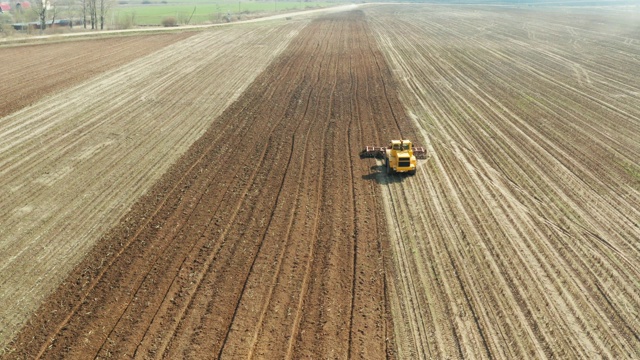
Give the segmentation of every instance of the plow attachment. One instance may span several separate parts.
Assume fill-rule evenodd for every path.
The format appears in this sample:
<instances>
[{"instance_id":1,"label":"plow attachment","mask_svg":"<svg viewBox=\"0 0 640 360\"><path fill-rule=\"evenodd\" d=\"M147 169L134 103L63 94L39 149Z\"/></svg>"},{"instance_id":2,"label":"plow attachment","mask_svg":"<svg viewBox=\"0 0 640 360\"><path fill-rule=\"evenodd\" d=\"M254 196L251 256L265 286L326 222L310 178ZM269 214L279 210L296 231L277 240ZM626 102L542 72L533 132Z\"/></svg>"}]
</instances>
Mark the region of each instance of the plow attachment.
<instances>
[{"instance_id":1,"label":"plow attachment","mask_svg":"<svg viewBox=\"0 0 640 360\"><path fill-rule=\"evenodd\" d=\"M386 147L370 146L366 146L360 153L360 158L384 158L386 149ZM425 147L418 147L414 146L412 150L414 156L418 159L427 159L427 154Z\"/></svg>"},{"instance_id":2,"label":"plow attachment","mask_svg":"<svg viewBox=\"0 0 640 360\"><path fill-rule=\"evenodd\" d=\"M363 158L383 158L385 154L386 148L387 147L367 146L360 152L360 157Z\"/></svg>"},{"instance_id":3,"label":"plow attachment","mask_svg":"<svg viewBox=\"0 0 640 360\"><path fill-rule=\"evenodd\" d=\"M417 160L418 159L426 159L427 157L426 149L423 147L415 147L414 145L413 149L413 153Z\"/></svg>"}]
</instances>

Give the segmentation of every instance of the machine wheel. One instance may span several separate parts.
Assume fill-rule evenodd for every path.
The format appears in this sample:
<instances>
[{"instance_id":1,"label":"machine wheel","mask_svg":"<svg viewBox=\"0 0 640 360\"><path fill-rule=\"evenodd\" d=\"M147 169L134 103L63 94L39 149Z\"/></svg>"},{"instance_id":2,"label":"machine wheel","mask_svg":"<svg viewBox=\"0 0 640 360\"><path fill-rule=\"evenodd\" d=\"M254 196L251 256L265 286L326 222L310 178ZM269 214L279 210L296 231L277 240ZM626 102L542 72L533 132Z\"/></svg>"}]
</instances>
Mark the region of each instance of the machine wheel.
<instances>
[{"instance_id":1,"label":"machine wheel","mask_svg":"<svg viewBox=\"0 0 640 360\"><path fill-rule=\"evenodd\" d=\"M389 159L387 158L385 158L386 169L386 173L389 174L391 173L391 167L390 169Z\"/></svg>"},{"instance_id":2,"label":"machine wheel","mask_svg":"<svg viewBox=\"0 0 640 360\"><path fill-rule=\"evenodd\" d=\"M412 176L416 174L416 170L415 169L408 172L410 176L411 175Z\"/></svg>"}]
</instances>

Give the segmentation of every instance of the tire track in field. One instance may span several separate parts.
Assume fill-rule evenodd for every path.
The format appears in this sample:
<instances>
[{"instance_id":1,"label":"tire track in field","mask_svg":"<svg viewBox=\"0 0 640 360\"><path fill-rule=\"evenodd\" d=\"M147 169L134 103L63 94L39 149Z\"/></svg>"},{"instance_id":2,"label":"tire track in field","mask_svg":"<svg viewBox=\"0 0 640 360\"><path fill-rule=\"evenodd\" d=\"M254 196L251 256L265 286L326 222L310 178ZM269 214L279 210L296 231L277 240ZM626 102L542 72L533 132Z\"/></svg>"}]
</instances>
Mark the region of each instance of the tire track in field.
<instances>
[{"instance_id":1,"label":"tire track in field","mask_svg":"<svg viewBox=\"0 0 640 360\"><path fill-rule=\"evenodd\" d=\"M386 242L383 224L370 229L365 218L357 216L366 211L368 199L376 199L376 186L369 181L360 181L372 169L354 158L358 152L344 147L351 141L352 126L381 128L386 122L376 118L366 102L356 107L361 113L353 117L353 100L385 99L379 67L367 59L374 43L360 12L331 15L310 23L280 56L268 67L140 201L71 275L67 283L44 304L39 312L62 314L52 318L35 317L13 345L28 357L34 349L44 349L41 358L76 358L94 354L100 357L172 358L213 356L296 357L353 356L376 359L391 354L386 339L389 318L384 292L385 279L383 253ZM354 77L371 92L365 96L352 87ZM351 48L362 48L353 56ZM263 154L256 161L254 152Z\"/></svg>"},{"instance_id":2,"label":"tire track in field","mask_svg":"<svg viewBox=\"0 0 640 360\"><path fill-rule=\"evenodd\" d=\"M346 326L338 327L336 323L344 324L345 312L348 302L344 295L344 284L335 275L346 275L347 269L337 270L332 269L333 263L325 260L335 255L333 248L346 240L352 229L345 228L353 218L348 202L335 199L340 196L338 191L332 189L332 183L339 182L350 188L353 184L340 181L342 171L335 166L344 169L345 154L336 154L335 148L341 144L337 139L338 135L347 133L336 129L344 125L346 119L335 119L336 114L343 117L344 111L341 106L344 100L339 95L337 87L347 79L340 72L340 56L329 56L318 69L317 79L331 79L323 82L319 92L326 102L323 108L318 106L317 118L323 119L323 126L318 128L318 133L322 135L321 141L323 145L323 161L315 165L320 169L318 176L321 181L316 188L318 202L315 207L320 211L313 221L312 238L306 259L305 271L302 278L300 295L295 303L295 314L292 328L287 345L286 358L292 358L295 353L299 356L310 356L326 351L322 343L326 340L335 344L331 352L348 353L348 339L343 338ZM344 39L351 35L349 26L338 26L330 30L335 38ZM347 257L337 257L333 260L345 265L347 259L353 258L353 254L348 253ZM331 53L339 54L344 51L342 47L330 49ZM342 208L338 211L325 211L340 203ZM327 242L322 239L343 239L343 241ZM332 291L331 286L340 286L341 291ZM342 233L337 237L332 234L335 230ZM336 310L340 315L330 314ZM326 224L331 222L331 230ZM325 295L332 293L331 298ZM323 324L320 329L317 324Z\"/></svg>"},{"instance_id":3,"label":"tire track in field","mask_svg":"<svg viewBox=\"0 0 640 360\"><path fill-rule=\"evenodd\" d=\"M45 96L64 89L80 81L84 81L112 68L116 67L158 50L175 42L188 38L196 33L169 34L110 38L88 41L74 41L51 44L7 46L1 46L0 62L4 64L0 72L0 76L3 80L3 85L0 89L0 118L8 115L32 103ZM43 53L47 58L47 66L42 66Z\"/></svg>"},{"instance_id":4,"label":"tire track in field","mask_svg":"<svg viewBox=\"0 0 640 360\"><path fill-rule=\"evenodd\" d=\"M286 191L287 197L276 206L281 214L291 203L296 204L285 211L293 211L283 216L276 216L287 227L269 226L269 236L264 248L272 248L279 252L279 261L275 271L270 269L269 250L260 255L256 271L250 275L248 288L252 291L244 292L239 306L242 310L238 317L238 321L231 329L234 335L222 354L232 357L263 354L284 354L287 348L288 342L280 337L295 331L295 322L291 324L291 304L298 299L304 298L305 287L300 284L299 276L292 273L291 262L312 247L312 243L318 239L314 224L309 231L300 227L301 217L303 222L317 223L320 210L321 197L317 191L322 179L322 174L317 174L317 152L324 148L323 139L318 142L312 140L318 133L314 126L325 127L326 122L318 116L318 110L322 108L326 99L322 96L324 84L320 75L329 57L324 56L331 45L330 37L332 27L328 23L317 27L314 31L321 40L309 56L316 60L297 67L306 69L292 79L302 79L291 101L294 105L288 113L287 119L300 119L298 125L291 131L296 140L292 144L295 155L294 164L286 175L286 182L282 184L287 188L294 187L296 191ZM258 285L270 277L271 290ZM259 326L255 326L256 308L261 308ZM305 48L317 41L312 37L305 37ZM281 331L274 330L286 323L289 330ZM282 248L278 243L278 237L287 240ZM247 337L251 337L250 346L244 345ZM268 291L267 302L260 294ZM288 278L287 285L283 285L281 278ZM291 242L291 238L296 238L296 242Z\"/></svg>"},{"instance_id":5,"label":"tire track in field","mask_svg":"<svg viewBox=\"0 0 640 360\"><path fill-rule=\"evenodd\" d=\"M156 54L140 59L127 67L101 75L92 82L49 97L43 102L3 118L3 129L10 129L22 119L36 119L25 122L31 135L2 156L1 162L14 167L2 177L3 201L3 231L0 248L9 261L4 261L0 276L4 310L12 315L2 317L3 341L24 321L25 317L92 245L94 241L122 216L132 202L158 177L171 161L197 138L216 113L221 112L240 87L246 86L238 77L250 80L246 75L260 70L246 54L266 51L264 61L269 59L268 53L281 50L290 36L301 24L292 24L260 31L258 26L235 28L231 31L215 31L196 36ZM188 91L191 78L182 71L171 77L162 68L182 63L184 69L190 60L198 64L193 70L198 74L212 79L212 83L201 83L195 94ZM224 66L214 67L206 66L207 61L221 61L222 54L236 45L244 49L234 60L237 72L225 72ZM181 112L174 105L186 102L203 105ZM262 44L273 34L280 44L266 50ZM217 46L225 37L242 39L227 47ZM190 46L210 47L210 51L195 55ZM180 95L160 92L172 83ZM141 89L146 92L147 97L130 95ZM112 90L114 102L108 101L108 88ZM26 257L40 259L25 265ZM45 174L51 180L46 183L39 181ZM84 95L99 101L82 101ZM12 303L23 302L18 311ZM163 86L155 86L154 80L163 82ZM166 56L173 51L181 56ZM48 128L46 132L39 131L39 127ZM259 33L263 36L242 36ZM100 96L91 95L100 91ZM55 104L66 104L66 108Z\"/></svg>"},{"instance_id":6,"label":"tire track in field","mask_svg":"<svg viewBox=\"0 0 640 360\"><path fill-rule=\"evenodd\" d=\"M570 258L574 258L578 259L582 258L583 255L581 254L577 254L574 256L570 256ZM546 141L544 140L538 140L538 142L540 142L544 143ZM567 199L567 201L571 202L572 200ZM573 207L576 207L575 203L574 202ZM600 210L594 209L597 212Z\"/></svg>"},{"instance_id":7,"label":"tire track in field","mask_svg":"<svg viewBox=\"0 0 640 360\"><path fill-rule=\"evenodd\" d=\"M170 340L177 335L175 328L171 331L167 332L165 327L155 324L155 332L160 331L163 335L163 337L148 335L149 332L146 333L142 343L143 347L150 348L157 348L157 346L151 344L158 342L159 338L164 339L157 353L162 354L167 347ZM174 315L166 309L171 308L172 304L163 304L163 311L162 315L154 315L153 323L160 323L159 319L183 319L185 315L185 311L192 306L191 303L195 294L195 290L190 292L189 303L184 307L183 307L178 316ZM254 167L257 169L263 165L262 161L258 162L259 166L255 166L255 162L251 161L246 167ZM216 247L212 253L216 255L219 251L221 244L218 240ZM269 99L265 102L267 103L274 100L272 92ZM207 264L211 264L211 257L205 260ZM174 326L178 326L180 323L173 320ZM203 277L199 277L198 285L202 282ZM232 124L236 121L229 121L228 124ZM273 130L274 126L271 133L270 138L273 136ZM228 231L229 227L225 227L226 231ZM243 109L248 108L243 105ZM221 196L221 200L225 199ZM196 263L195 260L191 260ZM178 293L178 290L174 291Z\"/></svg>"},{"instance_id":8,"label":"tire track in field","mask_svg":"<svg viewBox=\"0 0 640 360\"><path fill-rule=\"evenodd\" d=\"M527 358L550 357L636 357L639 353L637 316L629 310L638 306L638 230L634 220L639 208L638 186L628 169L637 166L637 127L640 110L633 98L635 74L622 74L614 70L634 62L638 49L624 46L614 37L575 29L581 41L589 42L603 57L572 53L557 30L567 21L560 16L536 18L536 12L511 9L487 12L451 7L430 8L429 15L396 7L398 15L391 18L384 11L370 10L377 35L399 80L405 87L401 97L427 140L430 158L412 183L390 184L386 208L401 214L389 216L389 228L397 227L402 240L392 255L400 277L406 271L414 275L391 292L397 339L423 339L422 343L397 341L399 353L407 357L416 356L424 343L433 357ZM587 84L564 73L575 65L581 67L592 81ZM527 32L519 33L515 15L527 18ZM431 316L414 316L426 301ZM403 218L417 219L412 228L402 227ZM490 29L484 27L489 19L498 19ZM435 340L423 334L422 327L429 329ZM466 304L457 301L466 294Z\"/></svg>"},{"instance_id":9,"label":"tire track in field","mask_svg":"<svg viewBox=\"0 0 640 360\"><path fill-rule=\"evenodd\" d=\"M94 285L96 285L99 280L105 275L105 272L102 272L94 281L92 284L91 289L92 289ZM113 314L107 311L103 310L103 313L106 313L105 317L106 316L113 316ZM190 170L190 171L194 169L196 165L193 165ZM135 240L135 236L129 243L130 244ZM178 212L182 212L182 211L179 207L177 211ZM81 352L86 353L87 349L85 349ZM226 127L231 127L229 123ZM221 135L217 135L218 139ZM121 256L122 252L118 254ZM119 268L122 266L119 266L115 268ZM164 206L164 204L161 204L161 206ZM184 188L181 190L184 191ZM202 159L198 160L201 161ZM214 145L209 145L212 146ZM114 294L109 294L112 295ZM61 327L63 326L62 324Z\"/></svg>"},{"instance_id":10,"label":"tire track in field","mask_svg":"<svg viewBox=\"0 0 640 360\"><path fill-rule=\"evenodd\" d=\"M382 238L381 234L385 233L384 216L381 212L371 210L381 208L380 199L377 195L378 184L374 180L380 170L376 165L372 167L365 161L352 162L356 174L367 174L359 176L364 180L369 180L368 186L356 187L354 197L357 221L356 231L364 241L355 240L357 255L354 261L359 258L366 259L379 254L380 259L378 264L373 263L373 272L385 276L379 276L385 295L384 299L369 298L366 293L357 290L376 279L366 276L367 272L353 268L357 273L354 279L356 292L355 292L351 326L353 330L351 334L369 332L381 326L359 307L369 302L371 306L381 307L387 315L381 336L384 340L384 352L388 358L394 358L395 350L393 346L393 330L389 312L386 253L389 246L386 236ZM382 104L380 91L376 91L376 84L382 82L375 79L382 73L374 71L371 75L362 76L352 71L352 80L351 115L352 126L349 131L354 139L350 141L352 156L357 156L363 144L378 144L384 141L380 133L387 131L386 113L379 111L379 104ZM369 34L365 40L358 41L350 48L360 53L360 65L357 69L379 69L375 56L380 56L379 52L372 52L370 48L377 48L367 23L360 26ZM373 358L376 353L371 345L366 344L360 338L351 336L351 357ZM367 240L376 237L376 243ZM379 126L370 126L375 122ZM381 269L385 269L383 274Z\"/></svg>"},{"instance_id":11,"label":"tire track in field","mask_svg":"<svg viewBox=\"0 0 640 360\"><path fill-rule=\"evenodd\" d=\"M195 249L203 246L203 241L207 239L202 234L210 230L211 224L214 218L214 216L204 224L204 229L198 232L197 236L194 236L199 239L199 242L194 244L185 255L179 266L175 266L174 268L181 269L185 267L190 254L196 253ZM130 302L127 308L124 312L107 337L107 339L111 337L117 332L119 336L123 336L122 334L123 330L118 331L117 328L122 328L127 329L133 327L135 324L122 324L120 323L126 312L137 314L137 316L129 315L129 319L135 318L137 323L144 321L137 311L130 308L133 302ZM173 288L173 285L178 283L180 272L177 271L161 300L161 304L170 300L169 290ZM149 333L149 327L147 327L141 337L139 337L137 341L130 341L127 345L130 347L136 347L136 351L133 352L135 357L138 347L140 346L134 346L140 341ZM135 297L137 303L142 303L144 295L141 290L144 282L140 282L140 284L136 290ZM271 141L267 141L257 163L262 163L264 159ZM191 215L197 211L197 205L199 205L204 196L201 196L195 209L184 222L185 224L191 222L192 218ZM104 342L99 352L102 352L113 356L115 352L103 349L106 344ZM251 174L248 184L251 184L257 173L257 167ZM195 280L195 284L196 288L200 287L202 277L197 277ZM239 207L236 207L233 212L232 221L233 222L239 211ZM214 178L211 174L206 174L211 176L210 180L203 189L209 188ZM147 321L151 324L158 315L158 311L155 311L153 317ZM117 351L126 353L126 347L119 346ZM176 296L185 297L184 292L180 293L175 292L171 295ZM248 186L243 189L242 196L244 198L248 191ZM228 168L220 168L212 173L216 173L227 170ZM173 332L167 332L166 325L163 329L165 334L171 335ZM204 265L205 269L210 260L211 259L206 259ZM221 202L221 200L226 198L226 196L221 196L217 202ZM149 272L144 280L146 282L151 273ZM199 164L202 160L201 157L195 165ZM127 338L132 339L132 335L127 335ZM145 288L145 292L149 292L149 288ZM201 190L202 195L206 194L206 192ZM211 253L215 254L217 253L217 249ZM194 282L193 277L191 277L192 284ZM218 214L218 208L214 213ZM228 227L223 231L227 231L229 227ZM186 301L189 302L191 297ZM174 236L175 240L178 236ZM210 147L208 151L212 150Z\"/></svg>"},{"instance_id":12,"label":"tire track in field","mask_svg":"<svg viewBox=\"0 0 640 360\"><path fill-rule=\"evenodd\" d=\"M240 302L248 287L247 283L251 272L251 267L255 262L258 256L265 256L263 253L270 255L270 251L260 251L264 245L259 245L255 252L252 263L247 265L246 275L242 276L245 278L243 289L238 292L237 299L233 302L237 304L234 309L233 314L229 319L218 319L208 313L196 316L190 314L189 317L195 320L190 320L194 325L199 327L206 326L207 322L216 324L222 322L228 324L225 333L220 336L225 336L220 345L216 343L206 345L211 349L201 349L202 352L212 351L216 353L223 351L224 344L228 341L230 342L229 348L234 349L235 337L230 334L234 320L238 318L238 311L239 307L244 306ZM279 90L280 86L274 86L275 100L282 103L285 106L290 106L297 97L297 91L291 91L296 86L295 82L291 82L286 90ZM186 340L179 341L186 347L189 342L189 338L194 337L196 342L199 336L206 336L206 333L198 333L188 327L185 331L181 331L178 337ZM299 77L302 72L298 61L295 57L291 57L291 63L280 65L276 68L285 70L292 69L297 70L292 74L291 78ZM206 291L197 295L201 302L205 302L213 305L215 294L208 294ZM261 244L264 244L266 240L264 238L270 230L274 216L273 212L267 221L268 226L263 229L260 229L262 241ZM284 107L281 112L283 116L278 116L279 111L269 115L279 119L287 120L291 119L291 115L287 114L291 111L289 107ZM282 136L287 136L284 134L294 133L295 122L283 122L283 128L290 130L288 131L279 128L279 132L282 132ZM272 108L268 110L269 102L265 102L255 110L259 113L273 112ZM281 78L290 78L274 72L272 81L265 82L277 84L276 79ZM283 93L288 95L292 93L294 94L292 101L282 101L284 98ZM168 353L170 357L180 353L180 348L172 349L172 353ZM279 197L286 194L286 196L295 195L287 191L284 193L279 189ZM279 203L276 198L273 207L280 207ZM290 164L294 155L292 154L286 164ZM216 273L219 271L207 271L207 275ZM292 166L288 165L287 168L291 167L293 172L293 168L300 168L297 166ZM295 138L291 138L292 147L295 142ZM305 48L301 44L297 47ZM288 139L284 143L289 143ZM224 279L220 279L219 281L224 281ZM194 307L199 308L204 306ZM196 346L196 343L191 346ZM271 178L269 176L265 178ZM244 264L244 262L239 263Z\"/></svg>"},{"instance_id":13,"label":"tire track in field","mask_svg":"<svg viewBox=\"0 0 640 360\"><path fill-rule=\"evenodd\" d=\"M210 183L215 178L214 174L221 173L225 171L229 171L232 173L237 173L242 171L243 167L239 164L233 164L237 168L234 170L224 165L219 159L211 158L211 154L205 151L203 156L205 155L209 155L206 160L206 163L222 164L217 168L208 168L209 175L203 173L201 167L197 176L207 178ZM175 227L170 225L173 222L178 223L180 228L183 227L182 223L186 214L183 209L179 208L174 212L173 218L168 220L163 226L172 229ZM185 189L189 189L190 193L201 194L206 193L206 184L195 189L192 185L188 185L188 183L194 181L190 178L194 176L192 175L186 177L186 185L182 188L183 193ZM248 129L251 124L250 122L245 121L246 126L238 126L239 122L232 125L232 123L225 124L225 128L232 133L244 128ZM218 157L223 158L234 155L234 148L230 147L222 148L222 152ZM104 355L114 355L120 352L126 351L127 347L119 346L116 351L107 350L103 351ZM185 235L180 232L174 231L174 234L168 235L168 239L176 239L178 236L178 241L184 241ZM129 321L134 320L138 322L144 321L144 317L141 317L137 311L129 311L138 314L134 316L128 315L127 317ZM144 298L135 293L130 298L135 298L137 303L143 303ZM114 315L107 309L101 310L105 315L105 320L110 318ZM224 132L214 134L214 137L219 141L224 138ZM128 331L134 327L133 323L119 327L126 329L123 331ZM203 157L200 157L192 167L191 165L191 169L195 169L196 165L203 162ZM157 286L153 276L146 275L146 279L151 279L153 286ZM154 294L158 290L150 290L147 285L143 291ZM211 142L207 149L212 153L215 142ZM221 200L225 198L221 196L218 201L217 199L214 203L223 203ZM198 209L194 209L188 214L194 214ZM186 193L179 196L190 198ZM157 270L154 268L155 278L157 278ZM238 209L237 206L233 212L233 213L237 213ZM192 208L193 206L188 205L183 208ZM193 227L186 231L188 232L193 231ZM199 234L194 239L202 238ZM171 259L177 256L167 256ZM161 281L166 283L166 277ZM119 336L123 336L121 330ZM113 325L115 330L117 325ZM140 288L141 284L136 287ZM115 294L111 294L111 296L115 296ZM82 352L86 352L85 348ZM223 153L228 153L228 156ZM133 253L128 256L131 256L135 253ZM162 260L167 262L167 259ZM123 316L126 311L123 311ZM242 192L244 195L246 192ZM207 220L209 223L211 220ZM187 235L187 241L189 238Z\"/></svg>"}]
</instances>

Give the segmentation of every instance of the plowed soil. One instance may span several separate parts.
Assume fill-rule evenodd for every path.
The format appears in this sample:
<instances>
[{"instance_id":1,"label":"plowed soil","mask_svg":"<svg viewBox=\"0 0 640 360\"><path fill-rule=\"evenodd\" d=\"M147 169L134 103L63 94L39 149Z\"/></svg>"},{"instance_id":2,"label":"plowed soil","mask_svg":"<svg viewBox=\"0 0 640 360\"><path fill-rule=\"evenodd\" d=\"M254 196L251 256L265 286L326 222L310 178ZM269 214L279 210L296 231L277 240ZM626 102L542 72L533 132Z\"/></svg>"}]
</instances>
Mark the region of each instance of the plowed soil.
<instances>
[{"instance_id":1,"label":"plowed soil","mask_svg":"<svg viewBox=\"0 0 640 360\"><path fill-rule=\"evenodd\" d=\"M0 304L0 350L47 294L51 293L101 237L121 219L141 194L145 193L209 126L217 126L216 118L287 45L307 22L283 21L277 24L238 26L204 32L187 38L158 50L157 37L119 38L111 42L96 41L100 46L91 46L93 40L25 47L24 52L32 58L47 58L58 45L72 53L85 55L68 58L69 63L49 60L64 67L65 72L52 65L49 71L27 71L12 63L6 66L13 69L2 84L32 84L33 94L15 87L33 103L2 118L0 124ZM123 65L121 53L136 52L138 58ZM53 84L55 91L41 88L36 84ZM0 53L11 52L19 48L3 48ZM96 62L95 50L102 54Z\"/></svg>"},{"instance_id":2,"label":"plowed soil","mask_svg":"<svg viewBox=\"0 0 640 360\"><path fill-rule=\"evenodd\" d=\"M391 86L391 76L360 11L313 21L220 117L219 126L211 127L138 203L120 224L104 238L33 318L12 345L18 357L146 357L185 358L258 356L270 358L299 357L316 358L354 356L377 358L387 356L390 334L387 313L383 254L386 238L384 215L371 209L379 209L379 186L371 174L371 164L358 160L359 145L399 136L402 126L408 126L401 105Z\"/></svg>"},{"instance_id":3,"label":"plowed soil","mask_svg":"<svg viewBox=\"0 0 640 360\"><path fill-rule=\"evenodd\" d=\"M62 42L46 44L15 46L4 46L0 52L0 78L2 82L0 89L0 117L5 116L35 102L44 96L57 92L79 82L85 81L99 74L156 51L163 47L193 35L195 33L179 33L144 36L137 36L115 37L96 40Z\"/></svg>"},{"instance_id":4,"label":"plowed soil","mask_svg":"<svg viewBox=\"0 0 640 360\"><path fill-rule=\"evenodd\" d=\"M201 33L41 99L0 119L0 305L0 358L364 358L439 359L640 358L640 47L640 35L634 13L585 9L415 5L379 5L309 20L241 26ZM378 160L357 157L363 145L382 145L393 138L410 138L427 147L428 155L414 176L387 175Z\"/></svg>"}]
</instances>

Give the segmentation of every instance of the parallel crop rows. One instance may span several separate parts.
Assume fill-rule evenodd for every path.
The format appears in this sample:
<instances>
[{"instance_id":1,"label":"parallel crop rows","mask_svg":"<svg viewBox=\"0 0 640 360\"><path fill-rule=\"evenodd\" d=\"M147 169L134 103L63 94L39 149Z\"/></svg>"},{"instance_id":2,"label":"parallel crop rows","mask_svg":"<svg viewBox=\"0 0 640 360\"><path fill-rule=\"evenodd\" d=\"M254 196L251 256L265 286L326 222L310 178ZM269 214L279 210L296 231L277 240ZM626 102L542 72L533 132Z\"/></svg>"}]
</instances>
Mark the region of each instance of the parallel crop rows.
<instances>
[{"instance_id":1,"label":"parallel crop rows","mask_svg":"<svg viewBox=\"0 0 640 360\"><path fill-rule=\"evenodd\" d=\"M124 67L101 63L97 77L63 62L57 75L75 84L67 87L38 87L47 97L35 95L0 114L0 304L0 356L30 358L134 357L139 358L449 358L640 358L640 131L640 36L631 17L581 11L570 17L556 9L381 5L319 18L238 26L195 34L152 54L166 39L135 52L139 58ZM378 162L357 157L363 145L382 145L395 138L408 138L427 147L429 155L415 176L386 175ZM104 46L119 65L125 61L133 40L119 48ZM43 76L19 72L30 88ZM85 60L73 54L68 63Z\"/></svg>"},{"instance_id":2,"label":"parallel crop rows","mask_svg":"<svg viewBox=\"0 0 640 360\"><path fill-rule=\"evenodd\" d=\"M399 354L403 357L479 357L486 358L561 357L637 357L640 353L640 323L636 310L640 305L640 228L640 182L638 175L640 152L640 85L638 35L631 26L614 29L619 32L591 32L589 20L617 22L617 18L588 14L583 23L554 12L541 15L523 11L471 8L426 7L421 11L397 7L369 9L378 38L401 85L402 98L427 142L430 156L417 178L385 187L388 227L398 229L391 241L396 272L391 298Z\"/></svg>"},{"instance_id":3,"label":"parallel crop rows","mask_svg":"<svg viewBox=\"0 0 640 360\"><path fill-rule=\"evenodd\" d=\"M0 344L4 344L37 306L57 285L107 230L116 224L129 208L208 127L215 124L215 119L286 45L305 23L292 23L285 26L248 26L209 32L190 37L183 35L172 40L186 39L149 55L140 56L160 48L154 36L131 43L126 37L118 42L90 41L47 45L39 50L28 47L23 51L41 56L52 55L52 63L66 56L64 64L77 62L76 69L58 72L55 64L48 73L37 71L28 75L17 71L19 77L62 89L68 80L76 85L50 93L40 101L0 119L0 188L2 192L0 211L0 302L4 305L0 311ZM124 63L120 51L140 57L126 65L96 76L87 72L85 61L96 66L93 52L85 52L86 47L101 54L99 66L89 68L96 71ZM27 98L36 97L44 90L36 86ZM58 46L67 50L68 56L54 51ZM7 84L14 82L7 73ZM109 58L114 64L104 64ZM77 53L86 55L76 59Z\"/></svg>"},{"instance_id":4,"label":"parallel crop rows","mask_svg":"<svg viewBox=\"0 0 640 360\"><path fill-rule=\"evenodd\" d=\"M357 157L361 143L376 143L397 127L386 129L386 120L403 109L391 87L391 75L360 11L328 16L311 22L244 92L130 210L123 219L72 272L68 281L48 299L11 345L20 356L41 358L122 357L186 358L219 357L315 358L353 356L376 359L391 353L388 308L385 298L384 253L386 234L379 202L379 186L370 174L370 165ZM194 93L189 88L168 88L182 112L199 111L208 104L179 104ZM187 77L198 68L162 75ZM205 76L193 76L212 87ZM204 44L191 44L199 50Z\"/></svg>"}]
</instances>

